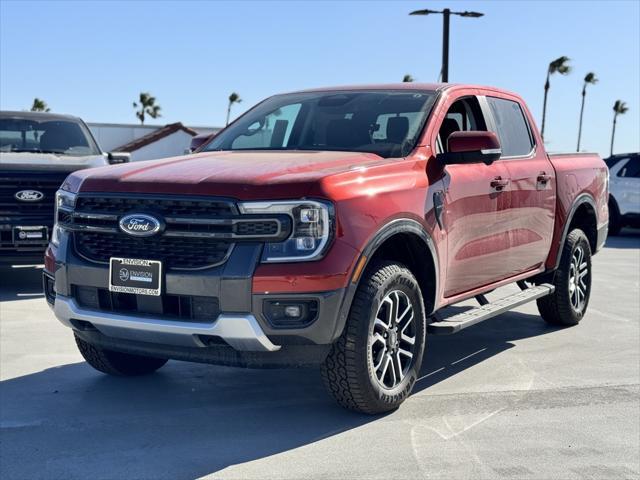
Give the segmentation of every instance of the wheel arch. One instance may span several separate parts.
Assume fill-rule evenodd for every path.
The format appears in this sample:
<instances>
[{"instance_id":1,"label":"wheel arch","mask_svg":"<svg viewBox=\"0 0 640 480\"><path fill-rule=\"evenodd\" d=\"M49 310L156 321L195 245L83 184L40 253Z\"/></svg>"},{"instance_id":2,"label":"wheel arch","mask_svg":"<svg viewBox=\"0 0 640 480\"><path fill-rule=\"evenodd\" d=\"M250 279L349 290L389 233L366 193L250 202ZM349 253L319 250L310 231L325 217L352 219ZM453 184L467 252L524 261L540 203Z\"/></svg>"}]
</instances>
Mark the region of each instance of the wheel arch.
<instances>
[{"instance_id":1,"label":"wheel arch","mask_svg":"<svg viewBox=\"0 0 640 480\"><path fill-rule=\"evenodd\" d=\"M558 248L560 252L566 241L567 236L572 229L576 228L580 228L588 238L592 252L597 251L597 210L596 203L592 196L584 192L576 198L573 203L563 229L562 236ZM561 255L557 254L554 270L558 269Z\"/></svg>"},{"instance_id":2,"label":"wheel arch","mask_svg":"<svg viewBox=\"0 0 640 480\"><path fill-rule=\"evenodd\" d=\"M438 258L434 243L430 235L418 221L406 218L400 218L386 224L372 237L363 250L356 264L356 268L350 280L349 286L342 305L334 336L336 339L342 332L348 316L355 293L362 279L363 272L374 262L378 260L385 260L396 261L403 264L410 269L418 281L425 305L425 315L430 315L435 309L438 286L438 272L439 267Z\"/></svg>"}]
</instances>

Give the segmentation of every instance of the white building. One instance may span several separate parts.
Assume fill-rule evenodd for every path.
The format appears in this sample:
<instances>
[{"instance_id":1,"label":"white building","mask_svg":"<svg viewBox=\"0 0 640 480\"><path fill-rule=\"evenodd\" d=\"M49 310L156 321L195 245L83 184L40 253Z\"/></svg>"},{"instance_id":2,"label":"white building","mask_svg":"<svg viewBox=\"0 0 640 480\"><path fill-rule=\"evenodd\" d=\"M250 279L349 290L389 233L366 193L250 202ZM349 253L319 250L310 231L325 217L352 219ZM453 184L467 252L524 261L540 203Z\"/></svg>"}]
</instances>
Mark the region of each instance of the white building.
<instances>
[{"instance_id":1,"label":"white building","mask_svg":"<svg viewBox=\"0 0 640 480\"><path fill-rule=\"evenodd\" d=\"M162 126L127 124L95 123L87 124L93 135L103 151L131 152L131 161L138 161L170 157L184 154L189 149L192 138L197 135L206 134L212 134L218 132L221 128L211 127L187 127L179 122Z\"/></svg>"}]
</instances>

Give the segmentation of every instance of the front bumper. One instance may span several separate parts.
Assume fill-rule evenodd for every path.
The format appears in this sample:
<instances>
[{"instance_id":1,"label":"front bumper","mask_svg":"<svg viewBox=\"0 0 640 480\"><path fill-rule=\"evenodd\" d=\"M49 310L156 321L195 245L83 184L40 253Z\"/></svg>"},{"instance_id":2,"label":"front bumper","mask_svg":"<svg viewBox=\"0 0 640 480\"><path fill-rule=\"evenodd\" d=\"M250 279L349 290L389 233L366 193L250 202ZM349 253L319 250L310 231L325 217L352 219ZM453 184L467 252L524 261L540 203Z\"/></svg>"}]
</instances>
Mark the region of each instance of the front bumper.
<instances>
[{"instance_id":1,"label":"front bumper","mask_svg":"<svg viewBox=\"0 0 640 480\"><path fill-rule=\"evenodd\" d=\"M160 312L130 312L108 311L79 302L78 288L95 290L102 293L108 292L108 265L92 262L78 256L73 249L71 235L64 233L58 248L49 247L45 264L45 293L48 281L50 286L47 298L57 318L65 325L74 329L78 335L90 336L92 341L131 352L143 354L151 348L155 355L213 363L248 365L246 358L233 362L228 362L229 354L220 361L220 351L229 348L236 352L259 353L279 358L278 364L292 349L307 350L314 356L323 351L340 335L343 318L342 312L347 289L341 288L328 291L304 292L254 292L253 285L263 245L256 243L238 244L225 264L199 271L166 271L163 283L163 296L190 296L216 298L220 309L214 317L194 319L171 318ZM263 310L267 301L292 301L296 299L317 302L318 310L314 320L301 326L284 328L272 325ZM287 277L287 265L282 265L282 276ZM305 364L296 353L295 364ZM185 350L189 353L177 355Z\"/></svg>"},{"instance_id":2,"label":"front bumper","mask_svg":"<svg viewBox=\"0 0 640 480\"><path fill-rule=\"evenodd\" d=\"M219 338L236 350L245 351L275 351L281 349L269 340L255 318L252 314L220 314L214 322L192 322L174 321L150 317L134 317L125 315L94 311L81 308L73 298L57 295L54 304L54 314L66 326L82 330L88 323L103 334L110 337L161 344L190 347L207 347L207 338L214 337Z\"/></svg>"}]
</instances>

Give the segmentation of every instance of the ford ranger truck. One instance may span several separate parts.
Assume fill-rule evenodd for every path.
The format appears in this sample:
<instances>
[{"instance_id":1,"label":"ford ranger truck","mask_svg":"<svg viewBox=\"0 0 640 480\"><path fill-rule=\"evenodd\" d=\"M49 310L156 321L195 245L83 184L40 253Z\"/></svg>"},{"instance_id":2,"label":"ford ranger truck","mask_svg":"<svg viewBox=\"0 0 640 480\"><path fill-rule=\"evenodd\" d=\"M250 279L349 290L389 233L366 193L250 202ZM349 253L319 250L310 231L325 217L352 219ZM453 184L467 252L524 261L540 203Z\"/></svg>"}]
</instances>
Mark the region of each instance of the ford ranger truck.
<instances>
[{"instance_id":1,"label":"ford ranger truck","mask_svg":"<svg viewBox=\"0 0 640 480\"><path fill-rule=\"evenodd\" d=\"M128 161L128 154L103 154L83 121L77 117L47 113L1 111L0 116L0 265L23 264L42 264L45 250L53 227L55 194L66 177L74 170Z\"/></svg>"},{"instance_id":2,"label":"ford ranger truck","mask_svg":"<svg viewBox=\"0 0 640 480\"><path fill-rule=\"evenodd\" d=\"M273 96L248 111L193 155L75 172L68 177L57 194L56 224L46 256L44 279L46 298L60 321L71 328L81 354L96 370L115 375L150 374L171 359L246 367L268 367L318 364L328 390L343 407L372 414L395 409L407 398L420 373L427 334L451 334L535 299L543 320L554 325L577 325L586 313L592 282L591 258L605 242L608 219L607 167L596 154L547 155L530 113L520 96L492 88L460 85L404 84L311 90ZM475 297L480 307L450 316L440 313L441 308ZM515 282L521 290L489 303L485 293Z\"/></svg>"}]
</instances>

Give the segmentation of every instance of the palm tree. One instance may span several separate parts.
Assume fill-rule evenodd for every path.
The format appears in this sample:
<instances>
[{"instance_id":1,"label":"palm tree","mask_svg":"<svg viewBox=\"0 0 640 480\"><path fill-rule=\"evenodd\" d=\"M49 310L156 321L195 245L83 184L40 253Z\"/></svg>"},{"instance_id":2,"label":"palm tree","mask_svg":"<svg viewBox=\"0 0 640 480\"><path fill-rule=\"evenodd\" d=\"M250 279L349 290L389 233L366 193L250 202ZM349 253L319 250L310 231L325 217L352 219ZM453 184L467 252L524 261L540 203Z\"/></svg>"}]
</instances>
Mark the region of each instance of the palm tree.
<instances>
[{"instance_id":1,"label":"palm tree","mask_svg":"<svg viewBox=\"0 0 640 480\"><path fill-rule=\"evenodd\" d=\"M409 83L410 82L414 82L414 78L409 74L405 74L402 81L403 82Z\"/></svg>"},{"instance_id":2,"label":"palm tree","mask_svg":"<svg viewBox=\"0 0 640 480\"><path fill-rule=\"evenodd\" d=\"M614 113L612 133L611 142L610 155L613 155L613 150L615 133L617 118L617 116L621 114L625 114L628 110L626 103L620 100L616 100L616 101L613 107Z\"/></svg>"},{"instance_id":3,"label":"palm tree","mask_svg":"<svg viewBox=\"0 0 640 480\"><path fill-rule=\"evenodd\" d=\"M133 107L141 109L135 112L137 118L140 120L141 124L144 124L145 116L147 115L152 118L157 118L161 116L160 112L161 108L159 105L156 105L156 98L152 96L147 92L141 92L139 96L139 102L133 102Z\"/></svg>"},{"instance_id":4,"label":"palm tree","mask_svg":"<svg viewBox=\"0 0 640 480\"><path fill-rule=\"evenodd\" d=\"M577 146L577 152L581 151L580 150L581 134L583 118L583 114L585 102L586 90L588 84L593 84L591 85L597 84L598 80L594 72L589 72L585 77L582 92L582 100L579 121L579 126Z\"/></svg>"},{"instance_id":5,"label":"palm tree","mask_svg":"<svg viewBox=\"0 0 640 480\"><path fill-rule=\"evenodd\" d=\"M34 98L32 106L30 110L33 112L48 112L51 110L50 109L45 101L40 99L36 97L37 98Z\"/></svg>"},{"instance_id":6,"label":"palm tree","mask_svg":"<svg viewBox=\"0 0 640 480\"><path fill-rule=\"evenodd\" d=\"M546 114L546 110L548 91L550 87L550 76L555 73L558 73L562 75L566 75L571 72L571 67L567 64L570 60L567 56L562 56L549 63L544 90L544 94L543 109L541 129L541 136L544 140L544 133Z\"/></svg>"},{"instance_id":7,"label":"palm tree","mask_svg":"<svg viewBox=\"0 0 640 480\"><path fill-rule=\"evenodd\" d=\"M241 103L242 101L238 93L232 92L228 98L228 107L227 112L226 125L230 124L229 123L231 108L234 103Z\"/></svg>"}]
</instances>

